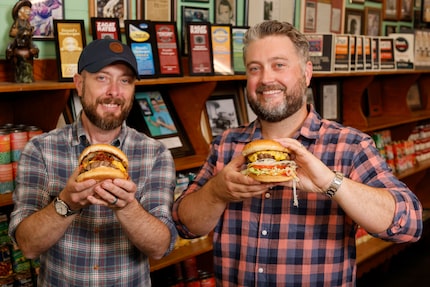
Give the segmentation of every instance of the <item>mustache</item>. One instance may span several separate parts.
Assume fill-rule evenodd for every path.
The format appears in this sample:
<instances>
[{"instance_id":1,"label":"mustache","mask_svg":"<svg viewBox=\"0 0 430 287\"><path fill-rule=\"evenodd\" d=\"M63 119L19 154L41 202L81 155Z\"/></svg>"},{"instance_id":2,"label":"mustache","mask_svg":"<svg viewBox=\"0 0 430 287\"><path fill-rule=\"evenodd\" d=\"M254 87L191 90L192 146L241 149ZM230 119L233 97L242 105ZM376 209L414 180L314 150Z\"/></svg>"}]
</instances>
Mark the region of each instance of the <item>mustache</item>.
<instances>
[{"instance_id":1,"label":"mustache","mask_svg":"<svg viewBox=\"0 0 430 287\"><path fill-rule=\"evenodd\" d=\"M279 85L261 85L256 88L256 93L262 93L266 91L277 90L281 90L283 93L287 88L285 86L281 85L277 84Z\"/></svg>"}]
</instances>

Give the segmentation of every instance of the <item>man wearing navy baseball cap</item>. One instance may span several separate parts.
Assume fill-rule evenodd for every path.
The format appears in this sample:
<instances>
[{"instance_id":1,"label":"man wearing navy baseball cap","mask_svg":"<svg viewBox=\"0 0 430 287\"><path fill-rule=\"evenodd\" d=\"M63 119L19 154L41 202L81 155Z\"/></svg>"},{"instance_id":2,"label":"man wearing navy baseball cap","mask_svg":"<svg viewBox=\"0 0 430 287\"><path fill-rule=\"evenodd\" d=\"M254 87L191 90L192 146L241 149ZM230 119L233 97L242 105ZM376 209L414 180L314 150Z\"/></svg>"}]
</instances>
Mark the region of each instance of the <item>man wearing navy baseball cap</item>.
<instances>
[{"instance_id":1,"label":"man wearing navy baseball cap","mask_svg":"<svg viewBox=\"0 0 430 287\"><path fill-rule=\"evenodd\" d=\"M138 67L136 59L133 53L129 47L121 42L117 40L109 39L99 39L92 42L84 49L80 56L78 63L78 71L79 75L83 70L93 73L97 72L104 67L113 63L118 62L122 62L127 64L134 72L137 78L139 79Z\"/></svg>"},{"instance_id":2,"label":"man wearing navy baseball cap","mask_svg":"<svg viewBox=\"0 0 430 287\"><path fill-rule=\"evenodd\" d=\"M73 79L82 104L82 111L74 123L33 138L22 151L18 168L17 184L14 194L14 210L11 215L10 235L27 258L40 258L40 270L37 286L131 286L151 286L149 262L148 257L161 258L173 249L177 234L171 215L176 174L172 154L163 144L127 126L125 121L132 107L138 70L136 60L129 47L116 40L103 39L94 41L84 48L79 60L78 70ZM128 179L113 178L101 181L91 179L80 182L75 181L80 171L78 160L83 150L92 144L108 144L120 148L128 159ZM89 166L115 166L115 156L99 152L95 157L98 161L89 159Z\"/></svg>"}]
</instances>

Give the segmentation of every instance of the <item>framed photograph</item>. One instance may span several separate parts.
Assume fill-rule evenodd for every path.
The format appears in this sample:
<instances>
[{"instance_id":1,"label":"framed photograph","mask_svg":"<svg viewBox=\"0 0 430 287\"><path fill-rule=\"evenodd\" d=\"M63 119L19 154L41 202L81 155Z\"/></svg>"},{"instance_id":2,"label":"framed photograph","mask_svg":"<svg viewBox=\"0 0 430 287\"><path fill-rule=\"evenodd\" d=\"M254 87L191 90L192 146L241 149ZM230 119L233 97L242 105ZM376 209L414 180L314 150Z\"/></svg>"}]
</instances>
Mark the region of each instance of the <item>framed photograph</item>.
<instances>
[{"instance_id":1,"label":"framed photograph","mask_svg":"<svg viewBox=\"0 0 430 287\"><path fill-rule=\"evenodd\" d=\"M131 0L89 0L89 17L108 18L119 18L120 28L124 30L124 20L131 18Z\"/></svg>"},{"instance_id":2,"label":"framed photograph","mask_svg":"<svg viewBox=\"0 0 430 287\"><path fill-rule=\"evenodd\" d=\"M245 8L246 6L248 10L244 12L247 17L245 25L252 26L256 24L265 20L276 20L285 21L290 23L294 23L295 1L293 0L246 0Z\"/></svg>"},{"instance_id":3,"label":"framed photograph","mask_svg":"<svg viewBox=\"0 0 430 287\"><path fill-rule=\"evenodd\" d=\"M321 96L320 101L320 113L323 118L336 121L341 122L341 109L342 105L341 103L340 86L340 82L322 82L320 85L320 92Z\"/></svg>"},{"instance_id":4,"label":"framed photograph","mask_svg":"<svg viewBox=\"0 0 430 287\"><path fill-rule=\"evenodd\" d=\"M397 26L395 25L386 25L385 28L385 36L387 36L392 33L396 33L397 29Z\"/></svg>"},{"instance_id":5,"label":"framed photograph","mask_svg":"<svg viewBox=\"0 0 430 287\"><path fill-rule=\"evenodd\" d=\"M398 8L399 1L397 0L383 0L383 6L382 4L383 14L383 19L386 20L397 20L398 18L399 10L399 6Z\"/></svg>"},{"instance_id":6,"label":"framed photograph","mask_svg":"<svg viewBox=\"0 0 430 287\"><path fill-rule=\"evenodd\" d=\"M60 20L64 18L64 8L63 1L57 0L48 1L44 0L30 0L32 5L31 10L31 14L29 19L30 23L34 28L33 37L34 40L54 40L53 20L56 19Z\"/></svg>"},{"instance_id":7,"label":"framed photograph","mask_svg":"<svg viewBox=\"0 0 430 287\"><path fill-rule=\"evenodd\" d=\"M176 22L168 22L154 21L154 30L156 39L156 43L158 58L158 63L160 76L182 76L183 72L181 63L179 47L178 42L178 35Z\"/></svg>"},{"instance_id":8,"label":"framed photograph","mask_svg":"<svg viewBox=\"0 0 430 287\"><path fill-rule=\"evenodd\" d=\"M304 31L310 33L315 33L316 31L317 11L317 4L316 0L306 0L304 6L305 4L304 15Z\"/></svg>"},{"instance_id":9,"label":"framed photograph","mask_svg":"<svg viewBox=\"0 0 430 287\"><path fill-rule=\"evenodd\" d=\"M227 24L236 25L236 14L237 16L236 7L237 7L236 2L238 0L215 0L214 3L214 24Z\"/></svg>"},{"instance_id":10,"label":"framed photograph","mask_svg":"<svg viewBox=\"0 0 430 287\"><path fill-rule=\"evenodd\" d=\"M194 153L193 149L171 102L167 93L161 90L153 90L151 91L136 91L135 96L135 101L131 112L127 120L128 125L146 134L151 137L161 141L172 153L173 157L180 157L193 154Z\"/></svg>"},{"instance_id":11,"label":"framed photograph","mask_svg":"<svg viewBox=\"0 0 430 287\"><path fill-rule=\"evenodd\" d=\"M430 23L430 0L422 0L421 11L421 21L425 23Z\"/></svg>"},{"instance_id":12,"label":"framed photograph","mask_svg":"<svg viewBox=\"0 0 430 287\"><path fill-rule=\"evenodd\" d=\"M209 3L209 0L182 0L182 2L196 2L205 3Z\"/></svg>"},{"instance_id":13,"label":"framed photograph","mask_svg":"<svg viewBox=\"0 0 430 287\"><path fill-rule=\"evenodd\" d=\"M366 18L365 25L365 35L374 36L380 36L381 34L382 13L383 12L379 9L371 8L366 6L365 11L365 20Z\"/></svg>"},{"instance_id":14,"label":"framed photograph","mask_svg":"<svg viewBox=\"0 0 430 287\"><path fill-rule=\"evenodd\" d=\"M73 81L73 77L77 70L78 60L82 50L86 45L86 39L83 20L58 20L54 19L53 23L55 44L59 81Z\"/></svg>"},{"instance_id":15,"label":"framed photograph","mask_svg":"<svg viewBox=\"0 0 430 287\"><path fill-rule=\"evenodd\" d=\"M234 93L230 95L212 95L206 102L206 108L210 129L211 127L212 137L215 137L221 134L225 129L237 127L240 125L240 108L237 97Z\"/></svg>"},{"instance_id":16,"label":"framed photograph","mask_svg":"<svg viewBox=\"0 0 430 287\"><path fill-rule=\"evenodd\" d=\"M126 40L128 47L129 45L136 58L138 67L138 72L141 79L146 78L154 78L159 76L159 64L156 44L157 46L154 28L154 22L145 20L124 20Z\"/></svg>"},{"instance_id":17,"label":"framed photograph","mask_svg":"<svg viewBox=\"0 0 430 287\"><path fill-rule=\"evenodd\" d=\"M400 1L399 14L399 20L406 21L410 21L412 20L412 16L414 12L414 0L398 0Z\"/></svg>"},{"instance_id":18,"label":"framed photograph","mask_svg":"<svg viewBox=\"0 0 430 287\"><path fill-rule=\"evenodd\" d=\"M136 7L137 19L157 21L161 21L170 22L175 21L174 0L136 0Z\"/></svg>"},{"instance_id":19,"label":"framed photograph","mask_svg":"<svg viewBox=\"0 0 430 287\"><path fill-rule=\"evenodd\" d=\"M203 8L191 7L183 6L182 9L182 37L181 48L183 55L188 55L188 45L187 40L188 38L187 33L187 29L183 29L187 26L187 23L194 22L209 22L209 9L207 8Z\"/></svg>"},{"instance_id":20,"label":"framed photograph","mask_svg":"<svg viewBox=\"0 0 430 287\"><path fill-rule=\"evenodd\" d=\"M345 9L345 34L359 35L363 34L364 14L362 10L354 9Z\"/></svg>"},{"instance_id":21,"label":"framed photograph","mask_svg":"<svg viewBox=\"0 0 430 287\"><path fill-rule=\"evenodd\" d=\"M93 38L93 40L100 39L114 39L122 41L121 40L121 33L119 23L119 19L117 18L101 18L91 17L90 22L91 20L91 31Z\"/></svg>"},{"instance_id":22,"label":"framed photograph","mask_svg":"<svg viewBox=\"0 0 430 287\"><path fill-rule=\"evenodd\" d=\"M421 99L419 88L417 83L415 83L409 88L407 96L407 104L411 111L412 110L413 111L418 110L422 108L422 104Z\"/></svg>"}]
</instances>

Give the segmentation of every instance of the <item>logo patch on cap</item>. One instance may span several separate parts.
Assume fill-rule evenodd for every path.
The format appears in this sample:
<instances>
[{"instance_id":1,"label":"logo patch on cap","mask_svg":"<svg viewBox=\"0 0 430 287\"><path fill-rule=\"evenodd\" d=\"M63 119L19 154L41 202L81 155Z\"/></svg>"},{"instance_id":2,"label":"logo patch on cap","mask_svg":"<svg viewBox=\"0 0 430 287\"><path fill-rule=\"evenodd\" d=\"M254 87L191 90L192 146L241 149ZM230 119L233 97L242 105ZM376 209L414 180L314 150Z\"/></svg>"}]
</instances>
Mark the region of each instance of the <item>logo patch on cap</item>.
<instances>
[{"instance_id":1,"label":"logo patch on cap","mask_svg":"<svg viewBox=\"0 0 430 287\"><path fill-rule=\"evenodd\" d=\"M109 48L112 52L116 53L120 54L118 53L123 53L123 47L120 43L114 42L109 44Z\"/></svg>"}]
</instances>

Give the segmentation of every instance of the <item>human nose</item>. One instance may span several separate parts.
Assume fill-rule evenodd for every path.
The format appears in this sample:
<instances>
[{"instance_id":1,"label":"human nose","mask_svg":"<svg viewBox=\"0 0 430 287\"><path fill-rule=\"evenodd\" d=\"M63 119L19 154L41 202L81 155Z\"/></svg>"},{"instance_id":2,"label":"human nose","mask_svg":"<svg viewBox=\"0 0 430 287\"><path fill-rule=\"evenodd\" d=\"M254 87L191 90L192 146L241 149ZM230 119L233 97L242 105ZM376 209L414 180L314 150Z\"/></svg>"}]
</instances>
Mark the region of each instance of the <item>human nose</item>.
<instances>
[{"instance_id":1,"label":"human nose","mask_svg":"<svg viewBox=\"0 0 430 287\"><path fill-rule=\"evenodd\" d=\"M270 83L274 81L274 73L271 69L265 68L266 69L262 69L261 76L261 82L265 84L268 83Z\"/></svg>"},{"instance_id":2,"label":"human nose","mask_svg":"<svg viewBox=\"0 0 430 287\"><path fill-rule=\"evenodd\" d=\"M108 94L112 96L116 96L120 94L120 85L118 81L112 81L109 85L108 90Z\"/></svg>"}]
</instances>

